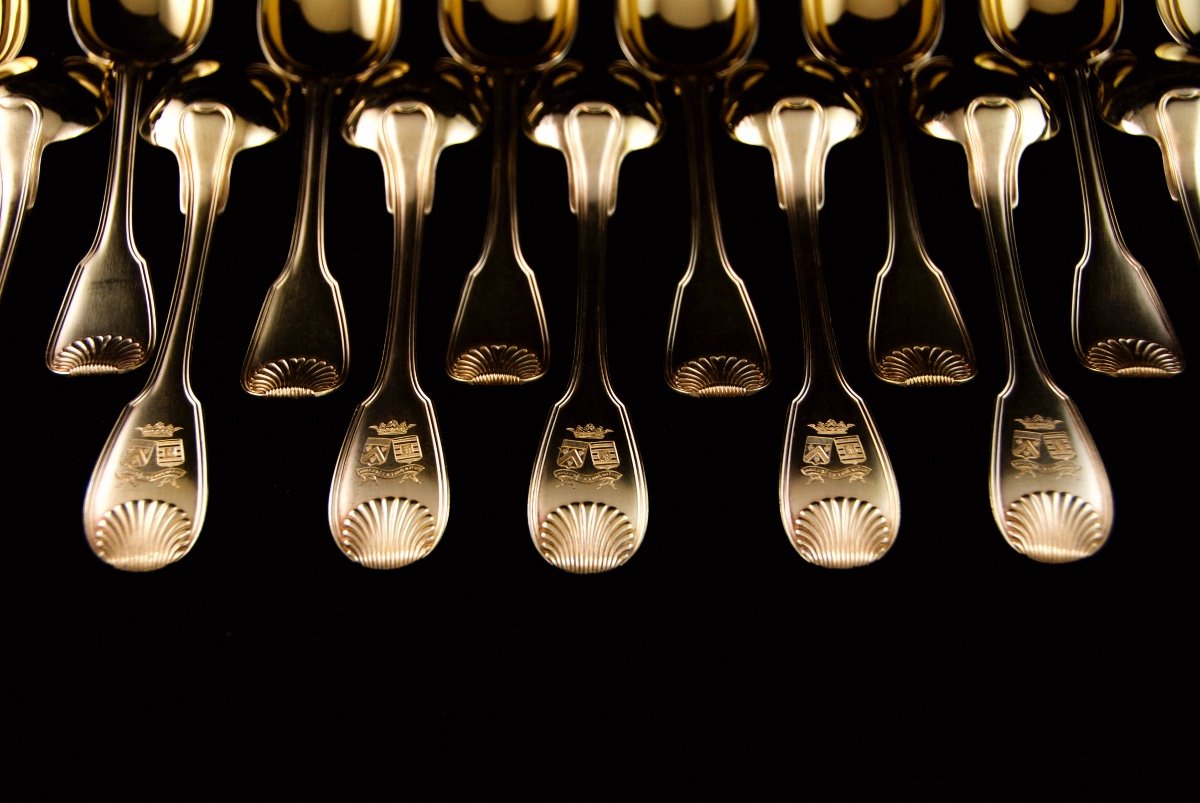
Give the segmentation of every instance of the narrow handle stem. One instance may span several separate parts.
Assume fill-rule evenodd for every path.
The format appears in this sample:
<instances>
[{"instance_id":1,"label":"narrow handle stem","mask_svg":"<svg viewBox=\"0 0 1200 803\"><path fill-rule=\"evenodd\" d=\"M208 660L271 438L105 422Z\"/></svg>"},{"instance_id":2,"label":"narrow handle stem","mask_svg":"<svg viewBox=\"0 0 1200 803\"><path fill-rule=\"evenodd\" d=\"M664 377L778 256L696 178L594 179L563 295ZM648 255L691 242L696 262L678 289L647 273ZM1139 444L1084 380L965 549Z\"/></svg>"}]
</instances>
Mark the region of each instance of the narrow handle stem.
<instances>
[{"instance_id":1,"label":"narrow handle stem","mask_svg":"<svg viewBox=\"0 0 1200 803\"><path fill-rule=\"evenodd\" d=\"M220 197L227 179L232 156L231 141L234 125L230 112L223 105L203 108L190 107L181 114L179 135L187 144L181 152L186 155L181 161L181 179L187 211L184 241L179 270L164 331L163 344L155 360L147 387L157 388L167 384L189 387L192 342L203 272L215 222L219 212L215 199Z\"/></svg>"},{"instance_id":2,"label":"narrow handle stem","mask_svg":"<svg viewBox=\"0 0 1200 803\"><path fill-rule=\"evenodd\" d=\"M871 93L879 127L883 158L883 168L889 204L888 228L889 252L894 254L900 241L917 248L923 248L912 180L910 159L904 125L909 118L903 96L907 76L903 72L875 71L870 75L869 80L874 89Z\"/></svg>"},{"instance_id":3,"label":"narrow handle stem","mask_svg":"<svg viewBox=\"0 0 1200 803\"><path fill-rule=\"evenodd\" d=\"M979 188L984 221L1000 308L1009 374L1009 388L1020 377L1027 375L1026 366L1032 366L1042 378L1048 375L1036 336L1023 286L1014 238L1013 208L1015 201L1010 185L1014 178L1018 156L1021 112L1010 100L975 100L967 115L971 165Z\"/></svg>"},{"instance_id":4,"label":"narrow handle stem","mask_svg":"<svg viewBox=\"0 0 1200 803\"><path fill-rule=\"evenodd\" d=\"M710 130L709 103L711 81L707 76L695 74L684 77L678 83L686 129L690 171L691 227L693 255L705 251L714 253L718 259L692 259L696 269L726 264L717 199Z\"/></svg>"},{"instance_id":5,"label":"narrow handle stem","mask_svg":"<svg viewBox=\"0 0 1200 803\"><path fill-rule=\"evenodd\" d=\"M518 240L516 166L519 135L516 116L519 105L521 80L519 74L499 68L492 76L493 94L493 118L494 138L489 213L486 230L487 241L497 247L512 247Z\"/></svg>"},{"instance_id":6,"label":"narrow handle stem","mask_svg":"<svg viewBox=\"0 0 1200 803\"><path fill-rule=\"evenodd\" d=\"M96 237L96 244L115 236L133 245L132 224L132 194L130 190L133 173L137 138L137 127L144 76L137 67L114 65L113 72L116 77L116 87L112 117L114 123L109 164L109 171L102 211L102 217Z\"/></svg>"},{"instance_id":7,"label":"narrow handle stem","mask_svg":"<svg viewBox=\"0 0 1200 803\"><path fill-rule=\"evenodd\" d=\"M383 120L380 136L385 146L381 151L391 190L394 221L394 260L386 338L377 387L382 387L397 376L416 377L415 326L417 271L420 258L420 244L427 199L433 188L433 174L436 155L433 142L437 125L432 111L422 103L409 109L389 112Z\"/></svg>"},{"instance_id":8,"label":"narrow handle stem","mask_svg":"<svg viewBox=\"0 0 1200 803\"><path fill-rule=\"evenodd\" d=\"M329 82L315 80L304 83L303 90L306 102L305 141L295 226L288 265L297 264L321 266L325 265L324 240L324 204L328 142L333 100L336 94L335 88ZM301 254L315 253L316 259L299 259Z\"/></svg>"},{"instance_id":9,"label":"narrow handle stem","mask_svg":"<svg viewBox=\"0 0 1200 803\"><path fill-rule=\"evenodd\" d=\"M1124 250L1121 234L1115 223L1115 214L1099 148L1096 117L1091 104L1090 71L1086 65L1071 65L1055 73L1074 146L1085 212L1084 253L1090 253L1095 244L1112 245Z\"/></svg>"}]
</instances>

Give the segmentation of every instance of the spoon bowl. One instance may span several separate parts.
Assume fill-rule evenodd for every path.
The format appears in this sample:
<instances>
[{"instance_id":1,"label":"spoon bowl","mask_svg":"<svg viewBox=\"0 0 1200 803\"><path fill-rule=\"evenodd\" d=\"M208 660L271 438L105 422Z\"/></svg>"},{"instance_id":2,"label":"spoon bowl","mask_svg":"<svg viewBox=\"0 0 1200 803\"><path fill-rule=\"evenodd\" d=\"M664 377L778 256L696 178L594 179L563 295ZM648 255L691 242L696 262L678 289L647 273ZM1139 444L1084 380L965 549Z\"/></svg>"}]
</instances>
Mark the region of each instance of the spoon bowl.
<instances>
[{"instance_id":1,"label":"spoon bowl","mask_svg":"<svg viewBox=\"0 0 1200 803\"><path fill-rule=\"evenodd\" d=\"M0 0L0 64L16 57L19 53L24 44L28 28L28 0Z\"/></svg>"},{"instance_id":2,"label":"spoon bowl","mask_svg":"<svg viewBox=\"0 0 1200 803\"><path fill-rule=\"evenodd\" d=\"M1179 43L1193 52L1200 50L1200 3L1195 0L1157 0L1157 6L1161 20L1172 37Z\"/></svg>"}]
</instances>

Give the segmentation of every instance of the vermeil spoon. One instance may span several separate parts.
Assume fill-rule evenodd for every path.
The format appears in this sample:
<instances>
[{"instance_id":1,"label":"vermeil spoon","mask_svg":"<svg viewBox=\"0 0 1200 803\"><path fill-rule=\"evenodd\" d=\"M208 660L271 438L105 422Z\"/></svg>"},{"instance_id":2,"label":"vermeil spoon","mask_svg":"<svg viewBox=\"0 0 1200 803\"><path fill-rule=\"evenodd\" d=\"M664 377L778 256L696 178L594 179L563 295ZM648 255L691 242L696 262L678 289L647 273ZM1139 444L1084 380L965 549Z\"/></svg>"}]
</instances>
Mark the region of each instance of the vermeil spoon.
<instances>
[{"instance_id":1,"label":"vermeil spoon","mask_svg":"<svg viewBox=\"0 0 1200 803\"><path fill-rule=\"evenodd\" d=\"M121 570L144 571L159 569L187 555L202 529L207 503L207 464L202 407L190 384L191 349L202 279L214 225L228 198L232 160L240 150L272 141L286 128L288 85L284 78L265 65L252 65L243 72L200 60L176 75L142 120L142 135L155 145L174 151L179 163L182 206L186 219L181 261L162 342L144 389L120 414L95 467L84 503L84 525L89 545L99 558Z\"/></svg>"},{"instance_id":2,"label":"vermeil spoon","mask_svg":"<svg viewBox=\"0 0 1200 803\"><path fill-rule=\"evenodd\" d=\"M1112 126L1128 133L1153 138L1162 153L1167 186L1172 199L1179 203L1190 231L1196 254L1200 259L1200 54L1174 42L1159 46L1152 55L1141 57L1127 50L1111 52L1097 65L1096 72L1100 88L1099 100L1101 117Z\"/></svg>"},{"instance_id":3,"label":"vermeil spoon","mask_svg":"<svg viewBox=\"0 0 1200 803\"><path fill-rule=\"evenodd\" d=\"M876 377L897 385L951 385L971 380L977 370L972 343L949 283L926 249L920 226L905 133L909 123L910 71L933 52L942 34L944 6L943 0L917 0L913 2L857 2L853 0L804 0L804 33L815 54L851 75L863 97L871 98L882 144L888 203L888 243L885 261L876 277L868 333L868 357Z\"/></svg>"},{"instance_id":4,"label":"vermeil spoon","mask_svg":"<svg viewBox=\"0 0 1200 803\"><path fill-rule=\"evenodd\" d=\"M1027 146L1053 135L1055 128L1048 103L1021 71L991 54L983 54L970 66L957 67L948 59L936 59L918 71L918 117L929 134L962 143L967 155L972 199L982 215L988 241L1004 334L1009 379L995 404L990 472L990 494L993 516L1006 540L1017 551L1040 562L1064 563L1090 556L1105 543L1112 525L1112 496L1105 468L1075 403L1051 380L1041 353L1020 276L1012 211L1017 202L1019 159Z\"/></svg>"},{"instance_id":5,"label":"vermeil spoon","mask_svg":"<svg viewBox=\"0 0 1200 803\"><path fill-rule=\"evenodd\" d=\"M397 43L400 27L400 0L259 0L258 39L269 62L300 84L305 101L304 152L296 214L290 248L284 267L267 292L247 350L241 377L242 388L251 395L292 398L323 396L342 386L349 370L349 335L339 285L328 267L325 248L324 205L328 141L334 99L344 87L387 61Z\"/></svg>"},{"instance_id":6,"label":"vermeil spoon","mask_svg":"<svg viewBox=\"0 0 1200 803\"><path fill-rule=\"evenodd\" d=\"M528 500L529 529L537 552L551 565L572 573L599 573L627 563L642 543L649 515L646 479L627 410L616 394L609 378L605 331L604 274L606 263L607 220L616 209L618 175L624 157L630 152L649 147L659 140L662 119L653 85L628 62L618 62L604 69L568 60L543 78L532 98L527 119L530 137L541 144L562 151L568 163L570 209L579 219L579 257L575 341L571 376L567 391L551 410L534 466Z\"/></svg>"},{"instance_id":7,"label":"vermeil spoon","mask_svg":"<svg viewBox=\"0 0 1200 803\"><path fill-rule=\"evenodd\" d=\"M768 385L771 374L766 341L743 279L734 270L726 254L718 208L710 132L709 100L714 82L744 62L754 44L758 29L758 5L752 0L731 0L727 3L700 3L689 0L618 0L617 21L620 43L628 58L651 77L669 82L681 98L686 129L690 175L692 252L685 272L677 285L670 320L666 351L666 381L673 390L696 397L735 397L755 393Z\"/></svg>"},{"instance_id":8,"label":"vermeil spoon","mask_svg":"<svg viewBox=\"0 0 1200 803\"><path fill-rule=\"evenodd\" d=\"M787 214L801 308L800 330L804 372L802 388L789 407L779 489L781 517L792 545L806 561L828 568L853 568L873 563L891 548L898 532L900 511L898 484L881 438L865 401L851 388L842 371L834 337L818 242L819 211L824 201L824 168L831 147L860 133L864 118L852 89L841 74L816 59L805 58L784 67L772 67L756 60L729 78L726 119L736 140L768 148L773 158L778 202Z\"/></svg>"},{"instance_id":9,"label":"vermeil spoon","mask_svg":"<svg viewBox=\"0 0 1200 803\"><path fill-rule=\"evenodd\" d=\"M1121 26L1123 10L1122 0L980 0L981 14L988 37L1000 52L1040 72L1043 77L1058 88L1067 126L1073 137L1084 205L1084 252L1075 269L1071 323L1073 343L1078 359L1091 370L1114 376L1172 376L1185 368L1182 350L1166 311L1144 267L1131 254L1122 237L1107 184L1096 131L1092 63L1115 45Z\"/></svg>"},{"instance_id":10,"label":"vermeil spoon","mask_svg":"<svg viewBox=\"0 0 1200 803\"><path fill-rule=\"evenodd\" d=\"M384 354L374 389L355 411L338 459L329 500L329 523L337 545L348 558L366 567L383 569L402 567L426 556L436 546L447 524L449 489L434 405L418 384L415 344L416 292L423 219L432 208L436 163L443 148L475 138L483 123L483 100L474 75L447 59L437 63L432 71L412 72L407 64L391 61L365 82L353 101L344 132L351 144L375 151L381 159L386 181L387 205L395 220L392 290Z\"/></svg>"},{"instance_id":11,"label":"vermeil spoon","mask_svg":"<svg viewBox=\"0 0 1200 803\"><path fill-rule=\"evenodd\" d=\"M136 4L121 0L70 0L68 7L72 30L83 50L112 64L115 86L109 172L99 225L92 247L75 270L53 328L46 354L47 365L55 374L78 375L123 373L140 367L149 359L157 340L156 315L147 264L135 245L132 221L132 193L135 149L143 83L148 72L156 66L178 62L190 56L205 38L211 22L212 0L142 0Z\"/></svg>"},{"instance_id":12,"label":"vermeil spoon","mask_svg":"<svg viewBox=\"0 0 1200 803\"><path fill-rule=\"evenodd\" d=\"M1180 44L1195 53L1200 50L1200 0L1157 0L1157 6L1161 20L1173 38Z\"/></svg>"},{"instance_id":13,"label":"vermeil spoon","mask_svg":"<svg viewBox=\"0 0 1200 803\"><path fill-rule=\"evenodd\" d=\"M522 253L519 239L516 171L521 87L529 74L553 66L565 56L576 35L578 20L577 0L547 0L536 4L527 0L441 0L439 21L442 39L449 52L465 66L483 70L491 83L494 139L489 211L482 256L465 281L452 329L447 354L446 370L452 379L476 385L515 385L537 380L548 370L550 346L544 306L534 273Z\"/></svg>"},{"instance_id":14,"label":"vermeil spoon","mask_svg":"<svg viewBox=\"0 0 1200 803\"><path fill-rule=\"evenodd\" d=\"M107 67L83 57L70 57L59 63L41 64L35 57L25 56L0 63L0 294L16 248L24 213L34 205L43 150L47 144L72 138L92 129L104 119L111 107L111 84Z\"/></svg>"}]
</instances>

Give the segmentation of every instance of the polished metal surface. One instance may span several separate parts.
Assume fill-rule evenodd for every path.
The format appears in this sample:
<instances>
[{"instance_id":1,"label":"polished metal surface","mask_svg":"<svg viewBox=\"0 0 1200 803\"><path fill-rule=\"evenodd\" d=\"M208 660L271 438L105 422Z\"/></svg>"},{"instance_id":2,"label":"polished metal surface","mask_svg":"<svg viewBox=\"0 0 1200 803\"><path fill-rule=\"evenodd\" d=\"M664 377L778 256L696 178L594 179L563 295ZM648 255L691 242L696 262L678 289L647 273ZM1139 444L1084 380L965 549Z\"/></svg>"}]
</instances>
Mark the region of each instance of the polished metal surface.
<instances>
[{"instance_id":1,"label":"polished metal surface","mask_svg":"<svg viewBox=\"0 0 1200 803\"><path fill-rule=\"evenodd\" d=\"M133 5L115 0L70 0L68 7L72 31L84 51L111 64L115 80L112 135L108 179L99 225L91 248L78 265L70 281L47 346L46 363L52 372L68 375L120 374L142 366L150 357L157 341L157 321L148 267L133 238L132 196L137 128L143 83L154 66L176 63L191 55L207 35L212 13L212 0L151 0Z\"/></svg>"},{"instance_id":2,"label":"polished metal surface","mask_svg":"<svg viewBox=\"0 0 1200 803\"><path fill-rule=\"evenodd\" d=\"M325 195L327 155L334 102L340 92L390 57L400 33L400 0L260 0L258 23L260 46L270 62L299 84L305 100L303 161L291 245L282 271L268 289L246 352L241 375L242 388L251 395L292 398L322 396L342 387L349 369L349 335L340 287L327 265L325 241Z\"/></svg>"},{"instance_id":3,"label":"polished metal surface","mask_svg":"<svg viewBox=\"0 0 1200 803\"><path fill-rule=\"evenodd\" d=\"M208 464L202 407L191 386L192 337L214 224L228 200L232 162L238 151L272 141L287 127L288 84L282 77L265 65L251 65L243 73L211 61L198 61L178 74L149 109L142 123L142 135L153 144L174 152L180 165L180 203L187 220L180 264L161 348L142 392L122 410L98 459L84 500L84 526L89 545L98 557L120 570L153 571L181 559L191 550L201 530L207 508Z\"/></svg>"},{"instance_id":4,"label":"polished metal surface","mask_svg":"<svg viewBox=\"0 0 1200 803\"><path fill-rule=\"evenodd\" d=\"M930 256L922 234L906 136L909 124L910 71L932 54L943 30L944 8L943 0L924 0L904 4L806 0L803 5L804 34L815 54L851 74L864 95L870 99L882 142L888 202L887 214L889 237L885 260L876 277L868 333L868 353L874 373L882 380L899 385L952 385L970 380L977 372L974 349L956 299L946 278Z\"/></svg>"},{"instance_id":5,"label":"polished metal surface","mask_svg":"<svg viewBox=\"0 0 1200 803\"><path fill-rule=\"evenodd\" d=\"M368 568L400 568L426 556L437 544L445 528L449 509L448 480L434 405L418 383L416 352L416 289L423 219L432 209L437 161L442 149L475 138L483 124L483 100L474 75L447 59L428 70L413 71L405 62L389 62L363 83L353 100L343 133L351 144L377 152L383 165L387 193L386 203L395 220L393 271L387 331L380 371L370 395L355 409L335 469L329 504L329 525L339 548L350 559Z\"/></svg>"},{"instance_id":6,"label":"polished metal surface","mask_svg":"<svg viewBox=\"0 0 1200 803\"><path fill-rule=\"evenodd\" d=\"M1200 49L1200 2L1196 0L1157 0L1157 8L1163 23L1171 35L1177 42L1193 51Z\"/></svg>"},{"instance_id":7,"label":"polished metal surface","mask_svg":"<svg viewBox=\"0 0 1200 803\"><path fill-rule=\"evenodd\" d=\"M1190 231L1198 262L1200 262L1200 54L1177 44L1163 44L1153 54L1140 57L1128 50L1114 51L1103 58L1096 68L1099 85L1099 112L1105 121L1119 130L1153 139L1162 153L1167 187L1172 199L1179 203Z\"/></svg>"},{"instance_id":8,"label":"polished metal surface","mask_svg":"<svg viewBox=\"0 0 1200 803\"><path fill-rule=\"evenodd\" d=\"M710 100L714 83L746 60L758 32L758 6L754 0L738 0L726 4L688 3L675 0L618 0L617 23L621 46L629 58L648 75L669 82L682 100L686 132L691 204L691 252L688 265L676 288L667 337L665 373L668 386L677 391L695 397L737 397L755 393L768 386L771 377L770 362L763 331L743 279L733 269L723 238L712 152Z\"/></svg>"},{"instance_id":9,"label":"polished metal surface","mask_svg":"<svg viewBox=\"0 0 1200 803\"><path fill-rule=\"evenodd\" d=\"M1127 247L1120 229L1110 193L1096 131L1093 62L1112 49L1120 33L1123 11L1122 0L1082 0L1078 2L1051 2L980 0L981 15L989 37L999 51L1037 70L1045 81L1057 88L1061 112L1074 141L1085 214L1083 254L1076 266L1071 316L1072 339L1078 359L1091 370L1115 376L1158 377L1176 375L1184 369L1184 357L1178 337L1148 273Z\"/></svg>"},{"instance_id":10,"label":"polished metal surface","mask_svg":"<svg viewBox=\"0 0 1200 803\"><path fill-rule=\"evenodd\" d=\"M767 148L773 159L777 197L788 218L801 309L799 341L804 357L802 387L789 406L779 485L780 510L789 540L806 561L829 568L852 568L867 565L882 557L895 542L900 518L899 490L893 468L866 402L851 387L843 372L835 341L819 243L819 211L824 202L825 165L830 148L861 133L863 117L857 98L842 74L812 58L775 66L753 61L731 77L726 118L736 139Z\"/></svg>"},{"instance_id":11,"label":"polished metal surface","mask_svg":"<svg viewBox=\"0 0 1200 803\"><path fill-rule=\"evenodd\" d=\"M996 402L993 424L990 488L993 517L1011 547L1034 560L1050 563L1070 562L1090 556L1106 542L1113 523L1112 495L1105 467L1076 405L1051 379L1036 336L1019 267L1012 212L1017 202L1018 170L1022 151L1056 131L1048 102L1030 80L1011 64L985 53L972 65L956 67L948 59L932 61L918 73L919 115L927 131L936 136L957 141L966 149L972 198L983 217L995 276L1008 364L1008 381Z\"/></svg>"},{"instance_id":12,"label":"polished metal surface","mask_svg":"<svg viewBox=\"0 0 1200 803\"><path fill-rule=\"evenodd\" d=\"M528 513L530 533L538 553L550 564L571 573L606 572L626 563L641 546L648 520L648 486L629 414L613 388L609 373L606 333L605 274L608 218L616 211L619 171L626 154L655 145L662 131L662 115L654 85L626 61L604 67L566 61L544 76L531 98L527 119L528 133L537 143L563 151L568 167L570 208L578 219L579 241L575 342L570 381L565 395L553 406L542 435L529 490Z\"/></svg>"},{"instance_id":13,"label":"polished metal surface","mask_svg":"<svg viewBox=\"0 0 1200 803\"><path fill-rule=\"evenodd\" d=\"M0 0L0 64L14 58L19 54L24 43L27 32L28 20L28 0Z\"/></svg>"},{"instance_id":14,"label":"polished metal surface","mask_svg":"<svg viewBox=\"0 0 1200 803\"><path fill-rule=\"evenodd\" d=\"M0 295L3 290L16 247L24 214L35 204L42 154L45 145L79 136L101 123L109 111L112 102L110 74L105 65L79 57L70 57L58 64L41 64L35 57L25 56L0 63Z\"/></svg>"},{"instance_id":15,"label":"polished metal surface","mask_svg":"<svg viewBox=\"0 0 1200 803\"><path fill-rule=\"evenodd\" d=\"M577 0L551 0L537 5L517 0L442 0L439 6L439 23L443 44L456 59L468 67L484 70L491 87L493 146L489 216L484 235L483 252L474 268L469 272L460 295L446 355L446 371L452 379L475 385L517 385L541 378L548 369L550 343L545 310L535 275L522 253L518 223L517 180L517 148L522 86L531 74L549 67L563 59L576 35L578 14Z\"/></svg>"}]
</instances>

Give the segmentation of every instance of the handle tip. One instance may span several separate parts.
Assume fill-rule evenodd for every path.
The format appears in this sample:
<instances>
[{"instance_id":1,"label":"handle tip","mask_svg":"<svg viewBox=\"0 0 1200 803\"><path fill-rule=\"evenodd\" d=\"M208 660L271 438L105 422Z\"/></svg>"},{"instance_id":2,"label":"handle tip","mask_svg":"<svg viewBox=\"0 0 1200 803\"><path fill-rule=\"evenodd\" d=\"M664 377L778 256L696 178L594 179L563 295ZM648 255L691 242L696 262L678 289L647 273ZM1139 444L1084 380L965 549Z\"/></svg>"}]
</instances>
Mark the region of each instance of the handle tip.
<instances>
[{"instance_id":1,"label":"handle tip","mask_svg":"<svg viewBox=\"0 0 1200 803\"><path fill-rule=\"evenodd\" d=\"M1099 511L1088 501L1072 494L1052 491L1040 491L1019 497L1010 504L1004 515L1003 533L1010 546L1018 552L1036 561L1047 563L1064 563L1079 560L1095 553L1108 539L1109 525Z\"/></svg>"},{"instance_id":2,"label":"handle tip","mask_svg":"<svg viewBox=\"0 0 1200 803\"><path fill-rule=\"evenodd\" d=\"M869 502L853 498L840 497L816 500L790 518L792 544L806 561L827 568L856 568L875 562L890 549L895 540L896 524L877 507Z\"/></svg>"},{"instance_id":3,"label":"handle tip","mask_svg":"<svg viewBox=\"0 0 1200 803\"><path fill-rule=\"evenodd\" d=\"M340 387L344 381L344 370L320 358L296 357L277 360L263 364L245 373L242 383L244 389L252 395L272 397L293 398L311 397L324 395Z\"/></svg>"},{"instance_id":4,"label":"handle tip","mask_svg":"<svg viewBox=\"0 0 1200 803\"><path fill-rule=\"evenodd\" d=\"M975 376L976 370L972 359L954 350L935 346L914 346L895 350L879 359L875 366L875 373L881 380L893 384L907 386L943 386L960 384L969 380Z\"/></svg>"},{"instance_id":5,"label":"handle tip","mask_svg":"<svg viewBox=\"0 0 1200 803\"><path fill-rule=\"evenodd\" d=\"M157 570L180 559L190 551L197 534L191 518L180 508L165 501L145 499L128 501L107 511L98 518L90 533L89 543L95 554L107 563L121 570L139 572Z\"/></svg>"},{"instance_id":6,"label":"handle tip","mask_svg":"<svg viewBox=\"0 0 1200 803\"><path fill-rule=\"evenodd\" d=\"M669 376L669 385L675 390L688 395L707 398L748 396L766 387L769 381L765 370L754 362L743 358L727 356L711 356L691 360L674 370Z\"/></svg>"},{"instance_id":7,"label":"handle tip","mask_svg":"<svg viewBox=\"0 0 1200 803\"><path fill-rule=\"evenodd\" d=\"M525 348L508 345L491 345L469 349L451 358L448 373L453 379L475 385L511 385L522 384L539 378L544 375L546 368L539 356Z\"/></svg>"},{"instance_id":8,"label":"handle tip","mask_svg":"<svg viewBox=\"0 0 1200 803\"><path fill-rule=\"evenodd\" d=\"M440 540L441 530L432 511L425 505L407 498L386 497L369 500L360 504L341 518L335 533L338 546L349 559L366 567L377 569L392 569L407 566L428 555Z\"/></svg>"},{"instance_id":9,"label":"handle tip","mask_svg":"<svg viewBox=\"0 0 1200 803\"><path fill-rule=\"evenodd\" d=\"M56 345L47 358L47 365L53 373L76 376L124 373L141 367L147 360L149 347L135 338L117 335L102 335L79 339L60 347Z\"/></svg>"},{"instance_id":10,"label":"handle tip","mask_svg":"<svg viewBox=\"0 0 1200 803\"><path fill-rule=\"evenodd\" d=\"M614 507L596 502L575 502L561 506L547 514L540 524L534 540L540 554L551 565L568 572L578 574L591 574L605 572L621 566L629 560L640 545L642 537L628 514Z\"/></svg>"}]
</instances>

